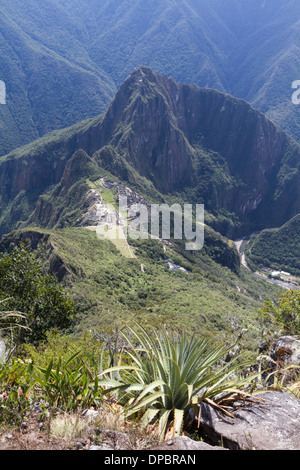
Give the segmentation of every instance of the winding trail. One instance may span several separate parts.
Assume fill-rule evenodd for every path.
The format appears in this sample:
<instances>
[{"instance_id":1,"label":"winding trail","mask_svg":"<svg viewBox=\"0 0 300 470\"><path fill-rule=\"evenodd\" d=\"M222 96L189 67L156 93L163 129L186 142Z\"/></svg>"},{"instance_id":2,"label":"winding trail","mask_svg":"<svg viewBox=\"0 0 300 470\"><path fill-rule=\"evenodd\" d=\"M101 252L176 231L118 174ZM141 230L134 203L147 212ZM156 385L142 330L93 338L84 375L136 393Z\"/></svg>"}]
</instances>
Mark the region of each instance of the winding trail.
<instances>
[{"instance_id":1,"label":"winding trail","mask_svg":"<svg viewBox=\"0 0 300 470\"><path fill-rule=\"evenodd\" d=\"M240 254L241 264L245 267L250 270L250 269L246 261L245 254L245 249L249 239L239 239L241 240L236 240L235 243L236 246L239 254Z\"/></svg>"}]
</instances>

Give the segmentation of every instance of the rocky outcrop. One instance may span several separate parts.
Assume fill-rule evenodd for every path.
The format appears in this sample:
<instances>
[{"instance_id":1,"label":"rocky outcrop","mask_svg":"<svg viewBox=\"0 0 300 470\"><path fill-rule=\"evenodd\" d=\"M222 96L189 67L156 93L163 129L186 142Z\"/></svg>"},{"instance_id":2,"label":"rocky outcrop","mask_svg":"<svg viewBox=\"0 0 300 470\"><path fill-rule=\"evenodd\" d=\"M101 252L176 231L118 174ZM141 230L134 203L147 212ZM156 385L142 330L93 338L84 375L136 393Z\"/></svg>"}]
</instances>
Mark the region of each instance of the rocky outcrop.
<instances>
[{"instance_id":1,"label":"rocky outcrop","mask_svg":"<svg viewBox=\"0 0 300 470\"><path fill-rule=\"evenodd\" d=\"M218 195L213 202L219 206L227 204L236 205L235 209L244 214L256 209L265 196L269 188L268 181L281 158L287 139L286 135L262 114L255 110L245 102L216 91L176 83L172 78L162 77L146 67L141 67L134 70L120 89L106 114L103 124L104 135L111 136L110 143L136 167L140 173L151 179L162 192L177 190L183 186L196 185L198 180L203 174L197 174L195 161L203 159L197 150L200 144L203 150L217 152L224 168L228 177L241 178L244 183L237 188L241 194L236 202L236 191L230 191L226 188L217 189Z\"/></svg>"},{"instance_id":2,"label":"rocky outcrop","mask_svg":"<svg viewBox=\"0 0 300 470\"><path fill-rule=\"evenodd\" d=\"M300 209L297 186L299 179L299 167L300 148L289 137L262 114L243 101L213 90L199 88L195 86L178 84L172 78L162 77L146 67L140 67L133 72L121 87L109 109L103 122L103 129L112 136L110 144L143 175L150 179L158 189L164 193L194 187L197 201L204 200L207 209L215 213L220 209L232 211L243 221L244 231L250 230L245 224L252 225L252 230L262 226L280 225ZM291 191L298 196L293 201ZM224 231L229 233L228 228L224 226Z\"/></svg>"},{"instance_id":3,"label":"rocky outcrop","mask_svg":"<svg viewBox=\"0 0 300 470\"><path fill-rule=\"evenodd\" d=\"M274 340L271 344L263 342L260 347L260 354L257 359L258 364L253 366L253 370L257 371L261 371L261 379L264 386L269 387L275 387L279 383L283 386L289 387L298 380L297 377L300 365L300 336L282 336Z\"/></svg>"},{"instance_id":4,"label":"rocky outcrop","mask_svg":"<svg viewBox=\"0 0 300 470\"><path fill-rule=\"evenodd\" d=\"M300 450L300 400L287 393L274 391L275 392L266 392L258 396L266 401L260 403L246 404L241 402L234 413L234 418L228 417L221 414L206 403L201 403L201 408L200 431L207 441L215 445L222 442L225 447L232 450ZM198 421L198 415L194 418Z\"/></svg>"},{"instance_id":5,"label":"rocky outcrop","mask_svg":"<svg viewBox=\"0 0 300 470\"><path fill-rule=\"evenodd\" d=\"M203 440L195 440L187 436L179 436L150 446L150 451L174 452L178 451L219 450L300 450L300 400L287 393L278 391L271 391L260 394L250 402L237 402L235 406L234 418L229 417L217 411L205 402L201 404L199 435ZM131 446L125 433L108 432L104 431L100 433L103 438L102 444L92 450L119 449L127 449ZM98 411L89 411L90 415L86 417L92 419ZM198 414L195 418L195 428L198 428Z\"/></svg>"},{"instance_id":6,"label":"rocky outcrop","mask_svg":"<svg viewBox=\"0 0 300 470\"><path fill-rule=\"evenodd\" d=\"M162 443L152 448L151 450L157 451L172 452L180 450L187 451L198 451L203 450L207 451L208 450L212 451L221 450L228 450L224 448L219 446L212 446L204 442L200 441L196 441L186 436L180 436Z\"/></svg>"},{"instance_id":7,"label":"rocky outcrop","mask_svg":"<svg viewBox=\"0 0 300 470\"><path fill-rule=\"evenodd\" d=\"M283 366L289 364L296 365L300 365L300 336L282 336L275 341L271 349L270 356L273 361L277 363L280 362Z\"/></svg>"},{"instance_id":8,"label":"rocky outcrop","mask_svg":"<svg viewBox=\"0 0 300 470\"><path fill-rule=\"evenodd\" d=\"M194 151L183 131L178 124L176 112L180 112L179 109L174 109L173 103L175 103L180 86L169 95L167 79L155 73L150 69L140 67L132 73L121 87L106 114L103 124L104 135L110 136L110 144L134 166L140 174L150 179L159 190L166 192L181 188L196 181L193 171L193 165Z\"/></svg>"},{"instance_id":9,"label":"rocky outcrop","mask_svg":"<svg viewBox=\"0 0 300 470\"><path fill-rule=\"evenodd\" d=\"M14 151L4 157L0 157L0 235L9 232L16 227L19 222L27 221L30 215L34 211L36 204L43 205L43 210L47 205L46 201L39 201L39 197L55 185L59 184L64 177L67 182L68 171L72 168L72 176L77 172L73 170L80 157L82 161L95 151L101 144L97 138L98 134L97 130L104 117L100 116L98 118L90 120L90 125L81 123L63 131L52 133L28 145ZM67 163L73 158L73 162L67 168ZM83 148L87 152L81 152ZM49 213L51 208L47 207Z\"/></svg>"},{"instance_id":10,"label":"rocky outcrop","mask_svg":"<svg viewBox=\"0 0 300 470\"><path fill-rule=\"evenodd\" d=\"M0 251L6 251L10 252L15 246L21 243L27 244L28 243L33 250L36 250L40 242L43 240L43 242L48 243L49 237L50 235L41 231L34 230L28 229L23 230L25 231L16 231L2 238L0 245Z\"/></svg>"}]
</instances>

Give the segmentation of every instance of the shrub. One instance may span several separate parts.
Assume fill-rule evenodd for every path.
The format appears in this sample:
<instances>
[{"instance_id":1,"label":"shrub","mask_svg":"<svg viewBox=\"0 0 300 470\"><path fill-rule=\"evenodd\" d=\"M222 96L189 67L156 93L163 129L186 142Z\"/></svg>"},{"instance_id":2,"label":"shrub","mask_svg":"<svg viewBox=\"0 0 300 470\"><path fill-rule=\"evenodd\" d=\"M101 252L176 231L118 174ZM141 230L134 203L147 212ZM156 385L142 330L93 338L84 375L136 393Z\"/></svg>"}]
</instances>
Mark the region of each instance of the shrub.
<instances>
[{"instance_id":1,"label":"shrub","mask_svg":"<svg viewBox=\"0 0 300 470\"><path fill-rule=\"evenodd\" d=\"M259 310L259 316L263 319L269 321L271 320L272 325L276 326L280 329L282 333L290 335L300 335L300 291L291 289L278 296L274 302L269 299L266 299L263 305Z\"/></svg>"},{"instance_id":2,"label":"shrub","mask_svg":"<svg viewBox=\"0 0 300 470\"><path fill-rule=\"evenodd\" d=\"M68 411L80 408L85 408L94 405L100 405L102 394L102 389L98 387L98 377L93 375L89 368L80 358L80 351L77 351L67 359L62 359L60 356L57 361L51 360L46 367L33 367L33 379L38 396L48 402L51 407L55 409L60 407Z\"/></svg>"},{"instance_id":3,"label":"shrub","mask_svg":"<svg viewBox=\"0 0 300 470\"><path fill-rule=\"evenodd\" d=\"M53 276L44 274L42 268L34 254L28 245L21 244L9 254L3 255L0 259L0 298L3 302L3 308L7 311L11 310L22 312L26 317L20 318L18 323L26 327L19 330L18 340L22 342L27 341L38 343L46 338L46 332L53 328L64 329L69 327L76 312L74 303L70 300L65 291Z\"/></svg>"}]
</instances>

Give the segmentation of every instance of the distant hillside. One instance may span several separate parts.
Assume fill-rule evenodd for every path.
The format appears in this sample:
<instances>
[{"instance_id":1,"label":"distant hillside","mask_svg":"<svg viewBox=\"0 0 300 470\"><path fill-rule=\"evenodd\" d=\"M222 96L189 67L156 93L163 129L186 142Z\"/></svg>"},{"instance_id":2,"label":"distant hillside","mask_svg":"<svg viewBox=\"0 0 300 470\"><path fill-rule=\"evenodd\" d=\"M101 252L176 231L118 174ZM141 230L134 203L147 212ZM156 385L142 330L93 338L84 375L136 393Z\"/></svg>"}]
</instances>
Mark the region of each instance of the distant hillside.
<instances>
[{"instance_id":1,"label":"distant hillside","mask_svg":"<svg viewBox=\"0 0 300 470\"><path fill-rule=\"evenodd\" d=\"M83 32L79 22L71 20L62 7L52 0L40 2L33 0L20 1L13 0L0 4L0 79L6 83L6 105L0 105L0 155L4 155L13 149L30 142L55 129L63 128L86 118L98 115L105 110L115 91L114 83L97 65L90 60L82 44Z\"/></svg>"},{"instance_id":2,"label":"distant hillside","mask_svg":"<svg viewBox=\"0 0 300 470\"><path fill-rule=\"evenodd\" d=\"M298 210L300 146L262 114L243 101L217 91L179 83L146 67L138 67L129 75L116 94L106 113L59 131L55 131L0 158L0 251L9 250L18 242L29 240L47 270L67 286L77 303L80 314L76 326L77 333L92 329L111 332L122 320L141 320L143 324L162 325L167 324L227 340L243 335L242 340L248 351L255 351L261 340L261 329L254 314L266 295L270 297L280 289L257 278L241 267L238 253L233 242L227 238L240 231L247 232L257 226L265 227ZM122 191L150 203L204 203L206 210L204 247L200 250L188 251L181 240L129 240L130 250L126 243L97 237L102 222L105 232L107 204L116 205ZM179 269L173 271L168 263Z\"/></svg>"},{"instance_id":3,"label":"distant hillside","mask_svg":"<svg viewBox=\"0 0 300 470\"><path fill-rule=\"evenodd\" d=\"M7 106L0 106L0 156L53 130L69 126L83 119L93 117L106 110L115 92L134 67L146 65L183 83L194 83L202 87L214 88L245 100L264 113L300 142L300 106L292 105L292 82L300 78L300 51L298 47L300 3L294 0L201 0L88 0L46 0L42 2L35 0L11 0L0 5L0 79L7 84Z\"/></svg>"},{"instance_id":4,"label":"distant hillside","mask_svg":"<svg viewBox=\"0 0 300 470\"><path fill-rule=\"evenodd\" d=\"M292 102L292 81L300 79L300 56L299 41L300 25L298 20L300 15L300 3L296 0L225 0L221 0L219 12L224 22L235 35L237 42L227 58L232 66L230 88L226 90L237 97L243 98L265 114L296 139L300 143L300 106L295 106Z\"/></svg>"},{"instance_id":5,"label":"distant hillside","mask_svg":"<svg viewBox=\"0 0 300 470\"><path fill-rule=\"evenodd\" d=\"M268 267L274 270L281 270L295 275L300 276L300 215L297 215L281 227L263 231L257 236L251 240L247 249L247 257L255 267Z\"/></svg>"}]
</instances>

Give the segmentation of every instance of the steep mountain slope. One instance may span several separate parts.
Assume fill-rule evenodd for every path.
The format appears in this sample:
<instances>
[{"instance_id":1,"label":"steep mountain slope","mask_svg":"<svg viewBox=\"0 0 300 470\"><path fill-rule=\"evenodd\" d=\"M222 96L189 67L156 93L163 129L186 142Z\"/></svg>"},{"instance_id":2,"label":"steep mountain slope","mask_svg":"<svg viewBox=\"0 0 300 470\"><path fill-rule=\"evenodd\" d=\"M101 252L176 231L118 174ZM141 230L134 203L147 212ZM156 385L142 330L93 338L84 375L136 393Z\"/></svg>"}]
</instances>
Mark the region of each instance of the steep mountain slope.
<instances>
[{"instance_id":1,"label":"steep mountain slope","mask_svg":"<svg viewBox=\"0 0 300 470\"><path fill-rule=\"evenodd\" d=\"M279 289L256 278L246 271L240 276L215 262L206 254L201 251L192 255L183 250L181 253L176 246L165 246L158 241L150 240L137 240L133 246L135 258L127 259L107 240L101 240L91 231L80 228L46 229L28 228L11 233L0 242L0 252L11 248L21 241L28 241L42 262L46 271L56 276L66 287L78 305L78 320L73 330L78 334L95 330L102 334L112 334L122 321L137 321L146 326L152 326L183 329L191 333L210 336L232 344L235 338L243 336L241 342L248 352L258 353L256 350L261 341L261 329L255 313L264 296L272 297ZM188 271L180 271L175 272L169 269L167 261L170 257Z\"/></svg>"},{"instance_id":2,"label":"steep mountain slope","mask_svg":"<svg viewBox=\"0 0 300 470\"><path fill-rule=\"evenodd\" d=\"M299 79L300 59L299 37L300 27L298 19L300 14L300 3L294 0L283 1L279 0L255 0L250 2L234 0L221 1L219 13L224 21L235 34L237 42L227 58L233 66L229 92L235 96L243 98L265 114L300 142L300 108L292 103L292 82Z\"/></svg>"},{"instance_id":3,"label":"steep mountain slope","mask_svg":"<svg viewBox=\"0 0 300 470\"><path fill-rule=\"evenodd\" d=\"M300 50L298 46L300 5L296 0L250 0L165 0L106 1L100 7L98 2L89 2L89 9L84 1L75 0L75 2L65 2L65 8L70 12L77 12L89 26L90 42L87 46L90 57L110 75L118 86L135 66L143 64L184 83L194 83L203 87L215 88L245 100L264 113L299 141L300 137L299 117L300 107L294 106L291 99L292 93L291 86L293 81L299 79L300 57Z\"/></svg>"},{"instance_id":4,"label":"steep mountain slope","mask_svg":"<svg viewBox=\"0 0 300 470\"><path fill-rule=\"evenodd\" d=\"M0 6L0 79L6 83L6 105L0 105L0 155L4 155L13 149L30 142L54 129L59 129L99 114L104 111L115 91L114 84L102 70L90 61L81 44L82 33L80 25L66 16L61 7L52 1L38 2L32 0L24 2L16 0Z\"/></svg>"},{"instance_id":5,"label":"steep mountain slope","mask_svg":"<svg viewBox=\"0 0 300 470\"><path fill-rule=\"evenodd\" d=\"M0 43L1 56L0 77L7 85L7 106L0 107L0 118L3 122L0 138L0 156L54 129L61 128L104 111L116 89L135 66L142 64L154 66L159 71L167 71L185 81L192 79L203 85L207 84L222 89L222 70L226 68L214 37L216 33L206 33L206 18L183 2L163 1L109 1L104 2L92 1L76 2L49 0L41 3L36 0L14 0L1 6ZM211 16L208 20L209 24L220 23L213 13L207 14ZM149 63L149 57L154 57ZM181 74L186 69L186 75Z\"/></svg>"},{"instance_id":6,"label":"steep mountain slope","mask_svg":"<svg viewBox=\"0 0 300 470\"><path fill-rule=\"evenodd\" d=\"M243 341L249 351L254 351L261 340L259 327L254 313L265 295L272 296L277 288L251 276L240 267L238 254L233 243L213 229L228 235L240 230L247 231L262 222L265 228L275 218L288 217L275 209L281 204L284 208L289 199L297 198L298 187L291 184L298 179L299 146L264 116L245 102L216 91L178 83L145 67L139 67L133 71L120 88L106 113L63 130L53 132L0 158L0 234L11 232L1 240L0 251L11 248L14 244L28 239L45 264L45 269L54 274L68 286L80 309L77 330L112 328L121 320L140 319L145 323L160 324L168 323L197 333L205 330L207 334L224 339L240 336L248 328ZM204 202L206 209L205 243L202 250L186 251L183 241L129 240L132 256L127 256L124 244L101 239L99 231L107 203L114 205L125 191L135 201L193 203ZM267 203L274 198L274 214ZM260 219L258 211L261 204L264 220ZM291 210L299 211L297 203ZM263 199L257 201L258 193Z\"/></svg>"},{"instance_id":7,"label":"steep mountain slope","mask_svg":"<svg viewBox=\"0 0 300 470\"><path fill-rule=\"evenodd\" d=\"M299 229L300 221L300 215L298 214L281 227L272 229L264 230L251 240L247 249L247 259L249 263L251 262L254 268L263 267L267 267L275 270L282 270L298 276L300 275L300 233Z\"/></svg>"},{"instance_id":8,"label":"steep mountain slope","mask_svg":"<svg viewBox=\"0 0 300 470\"><path fill-rule=\"evenodd\" d=\"M163 2L156 0L137 1L131 2L126 0L121 2L106 2L101 6L97 5L97 11L92 36L93 40L89 49L90 55L97 64L103 64L103 68L114 77L116 83L120 84L128 73L136 66L143 64L155 69L159 72L166 73L183 82L194 82L202 86L209 86L223 90L226 84L228 63L223 47L232 47L234 38L231 33L218 15L212 2L205 0L197 1L191 0L187 1L167 0ZM81 2L76 2L75 8L85 10Z\"/></svg>"},{"instance_id":9,"label":"steep mountain slope","mask_svg":"<svg viewBox=\"0 0 300 470\"><path fill-rule=\"evenodd\" d=\"M73 202L88 188L85 182L88 177L98 180L101 175L110 174L134 188L149 200L169 201L176 196L178 202L204 203L207 213L207 222L216 230L229 237L269 227L280 226L299 212L299 176L300 148L296 143L264 116L245 102L213 90L199 88L193 85L182 85L145 67L136 68L120 88L105 115L79 124L69 129L51 134L0 159L0 173L1 233L11 231L19 221L25 221L35 208L39 195L39 217L34 220L44 225L57 205L68 203L64 198L68 192ZM69 192L75 183L79 184L79 176L83 181L82 191ZM59 223L59 212L54 220Z\"/></svg>"}]
</instances>

